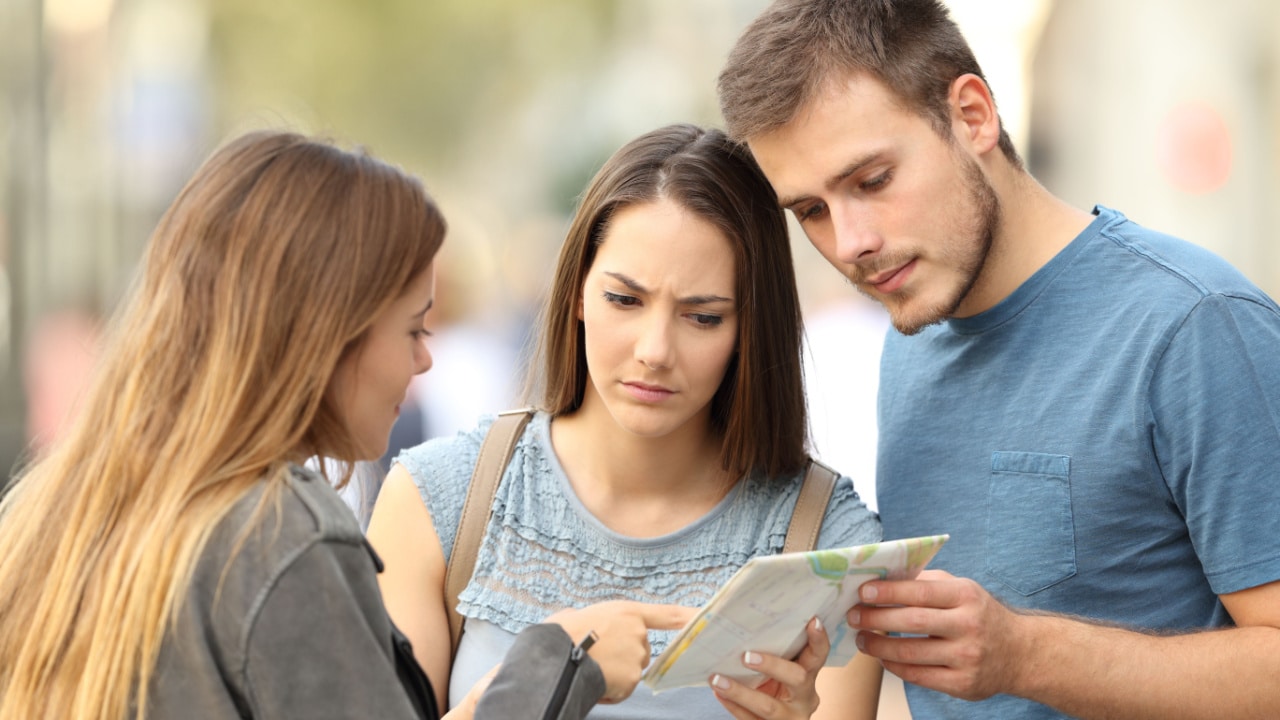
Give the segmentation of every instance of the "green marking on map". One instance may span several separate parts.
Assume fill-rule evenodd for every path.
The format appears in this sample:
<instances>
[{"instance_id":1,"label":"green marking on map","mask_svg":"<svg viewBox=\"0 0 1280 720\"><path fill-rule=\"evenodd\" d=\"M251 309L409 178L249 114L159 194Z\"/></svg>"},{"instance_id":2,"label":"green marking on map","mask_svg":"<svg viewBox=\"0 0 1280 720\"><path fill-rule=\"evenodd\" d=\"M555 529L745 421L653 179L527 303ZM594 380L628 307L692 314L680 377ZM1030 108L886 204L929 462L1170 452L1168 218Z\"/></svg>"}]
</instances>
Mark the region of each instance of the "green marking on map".
<instances>
[{"instance_id":1,"label":"green marking on map","mask_svg":"<svg viewBox=\"0 0 1280 720\"><path fill-rule=\"evenodd\" d=\"M826 551L815 551L808 554L811 568L814 574L824 579L838 581L846 575L849 567L849 559L841 553L836 551L824 550Z\"/></svg>"}]
</instances>

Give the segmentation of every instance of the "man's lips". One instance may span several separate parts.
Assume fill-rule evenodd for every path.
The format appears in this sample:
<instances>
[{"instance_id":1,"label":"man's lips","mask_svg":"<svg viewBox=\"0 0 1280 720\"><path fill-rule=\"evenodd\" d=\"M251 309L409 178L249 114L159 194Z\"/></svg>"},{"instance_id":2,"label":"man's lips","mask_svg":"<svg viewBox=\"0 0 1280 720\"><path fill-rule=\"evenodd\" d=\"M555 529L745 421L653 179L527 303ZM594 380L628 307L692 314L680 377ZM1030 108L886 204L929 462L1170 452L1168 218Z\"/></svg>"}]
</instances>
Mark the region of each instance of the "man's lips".
<instances>
[{"instance_id":1,"label":"man's lips","mask_svg":"<svg viewBox=\"0 0 1280 720\"><path fill-rule=\"evenodd\" d=\"M871 286L876 290L882 293L889 293L895 291L901 287L914 267L916 261L914 259L889 270L883 271L865 279L864 283Z\"/></svg>"}]
</instances>

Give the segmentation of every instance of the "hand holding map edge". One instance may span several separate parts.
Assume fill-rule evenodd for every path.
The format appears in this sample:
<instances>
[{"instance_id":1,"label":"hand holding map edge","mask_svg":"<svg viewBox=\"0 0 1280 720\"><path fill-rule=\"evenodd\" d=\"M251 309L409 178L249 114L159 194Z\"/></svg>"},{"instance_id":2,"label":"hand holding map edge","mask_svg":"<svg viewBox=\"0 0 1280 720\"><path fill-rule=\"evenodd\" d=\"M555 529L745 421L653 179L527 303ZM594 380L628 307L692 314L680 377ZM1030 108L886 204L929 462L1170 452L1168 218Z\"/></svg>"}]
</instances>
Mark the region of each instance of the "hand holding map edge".
<instances>
[{"instance_id":1,"label":"hand holding map edge","mask_svg":"<svg viewBox=\"0 0 1280 720\"><path fill-rule=\"evenodd\" d=\"M855 632L851 632L844 614L858 602L858 587L872 579L909 579L915 577L948 539L947 535L932 535L843 548L753 558L737 572L649 666L642 680L656 692L679 687L704 685L712 675L719 674L749 685L759 684L763 677L744 668L740 659L745 651L761 652L792 658L806 645L805 626L814 616L820 619L832 644L825 665L845 665L856 653Z\"/></svg>"}]
</instances>

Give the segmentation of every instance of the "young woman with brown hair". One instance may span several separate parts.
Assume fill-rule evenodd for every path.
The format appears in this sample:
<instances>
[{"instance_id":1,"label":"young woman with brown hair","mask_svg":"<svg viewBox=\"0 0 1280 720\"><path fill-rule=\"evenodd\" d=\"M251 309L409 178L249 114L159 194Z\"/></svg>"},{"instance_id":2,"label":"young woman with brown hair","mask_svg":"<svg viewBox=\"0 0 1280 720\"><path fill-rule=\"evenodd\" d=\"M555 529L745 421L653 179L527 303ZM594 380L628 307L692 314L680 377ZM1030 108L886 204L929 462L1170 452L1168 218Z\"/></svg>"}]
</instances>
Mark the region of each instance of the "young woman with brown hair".
<instances>
[{"instance_id":1,"label":"young woman with brown hair","mask_svg":"<svg viewBox=\"0 0 1280 720\"><path fill-rule=\"evenodd\" d=\"M531 397L540 410L524 431L499 486L475 573L458 600L466 629L454 660L446 648L417 643L419 658L438 689L448 687L455 703L500 657L517 633L549 612L605 600L658 601L699 608L750 557L780 552L807 464L805 399L801 379L801 317L785 222L771 189L750 156L718 131L677 124L646 134L623 147L601 168L584 196L564 244L541 323L542 339ZM389 610L411 638L438 636L447 625L443 580L469 478L490 421L485 419L474 432L430 442L402 454L388 477L370 523L369 536L389 565L381 579ZM655 696L643 688L621 705L596 707L591 717L629 718L714 717L809 717L822 695L822 712L843 718L874 716L879 687L879 666L860 658L815 680L828 652L828 636L811 623L808 648L794 661L753 653L748 659L771 680L756 690L717 675L708 688L679 689ZM824 519L817 547L842 547L880 540L879 520L860 501L847 478L839 479ZM655 655L671 637L668 633L652 640Z\"/></svg>"}]
</instances>

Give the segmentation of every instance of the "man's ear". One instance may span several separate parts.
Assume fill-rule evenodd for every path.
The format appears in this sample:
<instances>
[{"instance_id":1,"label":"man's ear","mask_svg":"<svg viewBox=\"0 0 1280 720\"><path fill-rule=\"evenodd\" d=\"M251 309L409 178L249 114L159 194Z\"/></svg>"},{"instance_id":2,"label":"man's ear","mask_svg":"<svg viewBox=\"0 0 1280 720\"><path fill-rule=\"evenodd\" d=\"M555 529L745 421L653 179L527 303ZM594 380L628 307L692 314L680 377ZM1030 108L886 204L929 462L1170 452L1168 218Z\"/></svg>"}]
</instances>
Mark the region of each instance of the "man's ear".
<instances>
[{"instance_id":1,"label":"man's ear","mask_svg":"<svg viewBox=\"0 0 1280 720\"><path fill-rule=\"evenodd\" d=\"M982 155L998 146L1000 131L1000 121L995 103L989 88L984 80L973 74L967 73L955 79L950 86L949 103L951 107L953 131L958 141L970 148L976 155Z\"/></svg>"}]
</instances>

